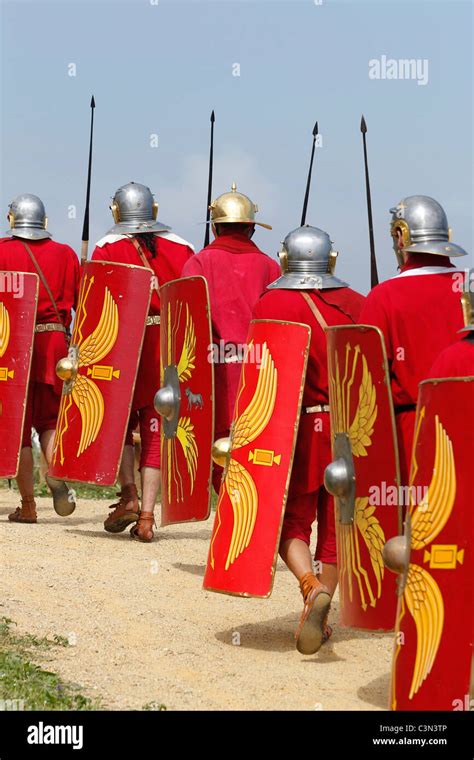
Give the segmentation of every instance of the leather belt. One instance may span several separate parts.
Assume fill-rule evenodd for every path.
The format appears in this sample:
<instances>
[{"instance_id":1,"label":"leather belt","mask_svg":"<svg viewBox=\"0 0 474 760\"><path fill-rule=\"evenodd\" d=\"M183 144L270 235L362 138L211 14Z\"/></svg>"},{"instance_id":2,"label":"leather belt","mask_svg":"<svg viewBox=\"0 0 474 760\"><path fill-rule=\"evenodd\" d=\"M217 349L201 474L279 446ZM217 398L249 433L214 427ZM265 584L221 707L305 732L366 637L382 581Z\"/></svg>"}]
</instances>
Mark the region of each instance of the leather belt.
<instances>
[{"instance_id":1,"label":"leather belt","mask_svg":"<svg viewBox=\"0 0 474 760\"><path fill-rule=\"evenodd\" d=\"M35 333L52 332L61 332L66 333L66 329L64 325L59 323L38 323L35 327Z\"/></svg>"},{"instance_id":2,"label":"leather belt","mask_svg":"<svg viewBox=\"0 0 474 760\"><path fill-rule=\"evenodd\" d=\"M148 316L146 319L146 326L159 325L160 325L160 315L154 315L152 316Z\"/></svg>"},{"instance_id":3,"label":"leather belt","mask_svg":"<svg viewBox=\"0 0 474 760\"><path fill-rule=\"evenodd\" d=\"M305 407L303 410L304 413L308 414L326 412L330 412L330 406L328 405L323 405L319 404L314 406L309 407Z\"/></svg>"}]
</instances>

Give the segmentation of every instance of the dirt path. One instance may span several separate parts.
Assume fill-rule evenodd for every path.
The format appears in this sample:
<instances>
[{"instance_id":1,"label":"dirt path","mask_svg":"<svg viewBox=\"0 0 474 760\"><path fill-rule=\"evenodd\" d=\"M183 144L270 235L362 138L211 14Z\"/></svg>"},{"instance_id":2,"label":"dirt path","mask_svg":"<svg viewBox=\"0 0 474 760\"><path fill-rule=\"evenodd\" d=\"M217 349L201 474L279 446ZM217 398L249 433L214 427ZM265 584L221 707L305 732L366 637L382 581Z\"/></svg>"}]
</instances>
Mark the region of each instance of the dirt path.
<instances>
[{"instance_id":1,"label":"dirt path","mask_svg":"<svg viewBox=\"0 0 474 760\"><path fill-rule=\"evenodd\" d=\"M338 628L338 602L334 602L331 622L337 624L333 638L315 657L302 658L294 649L293 636L302 604L294 579L280 562L274 590L270 600L246 600L202 591L201 587L212 522L178 526L159 530L159 539L149 546L133 542L126 533L115 537L104 532L101 524L108 511L106 502L82 501L73 516L61 519L55 515L48 499L38 499L40 523L31 526L7 524L8 507L16 506L15 495L2 490L0 497L1 587L0 614L16 621L22 631L38 635L62 635L70 638L74 646L54 649L54 658L48 666L66 679L82 685L89 696L101 696L106 707L114 709L140 709L149 702L164 703L168 709L324 709L383 709L387 706L392 639L391 634L368 634Z\"/></svg>"}]
</instances>

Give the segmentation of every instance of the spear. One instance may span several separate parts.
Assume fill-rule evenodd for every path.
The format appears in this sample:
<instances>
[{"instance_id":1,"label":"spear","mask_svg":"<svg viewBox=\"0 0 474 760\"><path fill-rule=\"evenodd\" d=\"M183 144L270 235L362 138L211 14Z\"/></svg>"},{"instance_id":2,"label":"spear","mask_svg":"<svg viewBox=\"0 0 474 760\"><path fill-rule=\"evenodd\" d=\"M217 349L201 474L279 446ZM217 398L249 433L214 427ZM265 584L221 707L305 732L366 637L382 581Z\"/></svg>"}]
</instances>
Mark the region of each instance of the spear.
<instances>
[{"instance_id":1,"label":"spear","mask_svg":"<svg viewBox=\"0 0 474 760\"><path fill-rule=\"evenodd\" d=\"M363 143L365 170L366 194L367 200L368 220L369 230L370 252L371 274L371 289L379 283L376 259L373 227L372 210L371 196L366 141L367 125L364 117L362 114L360 129L363 139Z\"/></svg>"},{"instance_id":2,"label":"spear","mask_svg":"<svg viewBox=\"0 0 474 760\"><path fill-rule=\"evenodd\" d=\"M210 145L209 164L208 187L207 201L206 224L204 247L209 246L210 230L210 207L212 200L212 189L213 167L213 158L214 136L214 130L215 114L213 109L210 119L211 126Z\"/></svg>"},{"instance_id":3,"label":"spear","mask_svg":"<svg viewBox=\"0 0 474 760\"><path fill-rule=\"evenodd\" d=\"M313 164L315 152L316 139L318 134L318 122L316 122L312 132L313 138L311 155L304 200L301 221L301 227L305 224L311 181Z\"/></svg>"},{"instance_id":4,"label":"spear","mask_svg":"<svg viewBox=\"0 0 474 760\"><path fill-rule=\"evenodd\" d=\"M89 236L89 216L90 196L91 180L92 158L93 134L95 100L92 94L90 105L91 111L90 136L88 171L86 196L86 200L82 235L81 256L81 264L85 264L87 261Z\"/></svg>"}]
</instances>

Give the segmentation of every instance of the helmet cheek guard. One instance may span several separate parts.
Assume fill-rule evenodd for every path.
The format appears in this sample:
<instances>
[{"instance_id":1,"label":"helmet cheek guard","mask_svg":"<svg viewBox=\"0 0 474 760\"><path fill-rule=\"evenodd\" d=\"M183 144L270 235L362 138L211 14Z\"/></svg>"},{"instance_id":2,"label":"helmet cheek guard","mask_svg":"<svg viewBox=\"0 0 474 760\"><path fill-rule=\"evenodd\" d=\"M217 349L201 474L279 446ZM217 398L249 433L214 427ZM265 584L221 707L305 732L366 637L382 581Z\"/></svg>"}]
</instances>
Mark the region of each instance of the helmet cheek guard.
<instances>
[{"instance_id":1,"label":"helmet cheek guard","mask_svg":"<svg viewBox=\"0 0 474 760\"><path fill-rule=\"evenodd\" d=\"M283 247L281 251L278 254L279 259L282 273L284 273L288 271L288 254L285 248Z\"/></svg>"},{"instance_id":2,"label":"helmet cheek guard","mask_svg":"<svg viewBox=\"0 0 474 760\"><path fill-rule=\"evenodd\" d=\"M332 249L329 255L328 266L328 274L334 275L336 264L337 258L339 254L337 251L333 250Z\"/></svg>"},{"instance_id":3,"label":"helmet cheek guard","mask_svg":"<svg viewBox=\"0 0 474 760\"><path fill-rule=\"evenodd\" d=\"M120 212L119 207L115 200L113 200L110 206L110 209L112 213L114 221L117 225L120 221Z\"/></svg>"}]
</instances>

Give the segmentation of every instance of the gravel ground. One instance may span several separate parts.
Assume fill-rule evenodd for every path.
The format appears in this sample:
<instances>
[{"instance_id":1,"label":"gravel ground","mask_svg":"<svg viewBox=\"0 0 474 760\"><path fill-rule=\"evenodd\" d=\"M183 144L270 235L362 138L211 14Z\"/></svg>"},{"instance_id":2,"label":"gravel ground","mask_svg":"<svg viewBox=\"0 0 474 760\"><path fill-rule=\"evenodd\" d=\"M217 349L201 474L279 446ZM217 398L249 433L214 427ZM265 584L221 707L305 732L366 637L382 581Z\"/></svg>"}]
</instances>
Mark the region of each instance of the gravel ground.
<instances>
[{"instance_id":1,"label":"gravel ground","mask_svg":"<svg viewBox=\"0 0 474 760\"><path fill-rule=\"evenodd\" d=\"M41 636L58 634L69 638L72 646L51 650L52 661L47 666L68 680L82 685L85 694L101 698L108 709L140 709L151 702L166 705L167 709L204 710L252 709L315 710L382 710L387 708L392 634L359 632L339 627L337 596L329 620L336 627L332 639L314 656L305 658L295 651L293 636L301 609L301 599L295 580L280 561L273 594L269 600L243 599L202 591L202 580L213 521L168 527L158 531L158 537L150 546L132 541L127 532L116 536L105 533L101 524L108 512L105 501L81 501L72 517L56 517L49 499L38 499L39 522L35 525L9 525L6 514L17 504L16 495L3 489L0 495L1 585L0 615L14 619L21 631Z\"/></svg>"}]
</instances>

